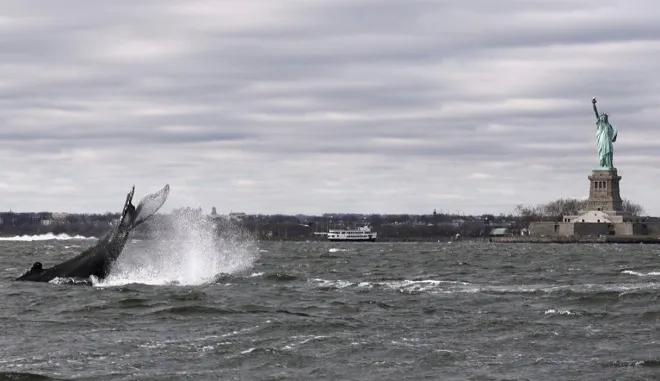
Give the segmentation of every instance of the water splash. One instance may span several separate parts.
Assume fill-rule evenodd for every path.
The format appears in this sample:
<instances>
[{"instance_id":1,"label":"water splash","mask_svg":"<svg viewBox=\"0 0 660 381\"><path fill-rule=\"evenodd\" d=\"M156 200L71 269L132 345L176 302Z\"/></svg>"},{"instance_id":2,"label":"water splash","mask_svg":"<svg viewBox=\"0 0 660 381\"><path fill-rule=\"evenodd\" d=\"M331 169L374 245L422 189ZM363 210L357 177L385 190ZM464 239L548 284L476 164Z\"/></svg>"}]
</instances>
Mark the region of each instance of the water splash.
<instances>
[{"instance_id":1,"label":"water splash","mask_svg":"<svg viewBox=\"0 0 660 381\"><path fill-rule=\"evenodd\" d=\"M221 275L232 274L249 269L258 257L259 251L254 239L236 224L226 219L211 219L194 210L181 213L173 214L151 226L157 230L157 238L143 241L137 241L129 243L107 279L95 285L100 286L114 286L135 283L158 285L174 284L183 285L198 285L212 282Z\"/></svg>"}]
</instances>

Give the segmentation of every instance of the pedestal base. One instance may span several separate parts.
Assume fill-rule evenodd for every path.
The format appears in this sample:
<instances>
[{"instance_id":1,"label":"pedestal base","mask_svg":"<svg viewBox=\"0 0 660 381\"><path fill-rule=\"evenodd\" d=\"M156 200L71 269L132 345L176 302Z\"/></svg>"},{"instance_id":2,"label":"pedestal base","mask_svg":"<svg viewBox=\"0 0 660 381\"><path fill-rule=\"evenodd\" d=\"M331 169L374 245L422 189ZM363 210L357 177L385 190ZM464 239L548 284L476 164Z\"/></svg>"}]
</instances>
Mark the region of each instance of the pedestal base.
<instances>
[{"instance_id":1,"label":"pedestal base","mask_svg":"<svg viewBox=\"0 0 660 381\"><path fill-rule=\"evenodd\" d=\"M611 215L623 215L623 202L620 196L620 189L619 185L621 178L618 174L616 168L600 168L592 170L592 174L588 177L590 181L590 190L586 210L589 211L601 211Z\"/></svg>"}]
</instances>

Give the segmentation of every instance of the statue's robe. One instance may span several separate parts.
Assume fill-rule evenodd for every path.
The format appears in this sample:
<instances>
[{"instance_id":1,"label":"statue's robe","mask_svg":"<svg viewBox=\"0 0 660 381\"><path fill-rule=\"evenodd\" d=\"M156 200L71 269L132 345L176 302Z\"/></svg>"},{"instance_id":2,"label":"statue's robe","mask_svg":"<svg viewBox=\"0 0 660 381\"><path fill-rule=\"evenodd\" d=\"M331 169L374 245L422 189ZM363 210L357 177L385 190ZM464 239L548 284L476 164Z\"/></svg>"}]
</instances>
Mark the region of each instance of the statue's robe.
<instances>
[{"instance_id":1,"label":"statue's robe","mask_svg":"<svg viewBox=\"0 0 660 381\"><path fill-rule=\"evenodd\" d=\"M599 161L599 166L603 168L613 168L613 141L615 143L618 132L611 124L600 119L596 119L596 124L597 128L596 132Z\"/></svg>"}]
</instances>

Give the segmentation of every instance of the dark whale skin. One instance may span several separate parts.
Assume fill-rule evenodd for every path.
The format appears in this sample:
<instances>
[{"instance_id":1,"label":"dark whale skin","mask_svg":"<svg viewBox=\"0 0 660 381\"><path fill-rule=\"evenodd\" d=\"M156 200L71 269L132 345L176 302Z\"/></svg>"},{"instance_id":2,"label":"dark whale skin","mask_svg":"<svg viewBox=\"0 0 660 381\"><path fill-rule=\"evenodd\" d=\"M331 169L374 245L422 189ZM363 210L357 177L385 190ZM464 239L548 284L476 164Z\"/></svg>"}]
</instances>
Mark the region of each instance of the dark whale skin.
<instances>
[{"instance_id":1,"label":"dark whale skin","mask_svg":"<svg viewBox=\"0 0 660 381\"><path fill-rule=\"evenodd\" d=\"M131 231L155 214L165 202L169 193L169 184L156 193L145 196L141 201L137 208L132 205L132 199L135 187L128 194L119 224L92 246L73 258L49 268L43 268L40 262L35 263L32 268L15 280L22 281L49 282L56 278L73 278L86 279L92 276L103 280L109 273L112 266L122 252Z\"/></svg>"}]
</instances>

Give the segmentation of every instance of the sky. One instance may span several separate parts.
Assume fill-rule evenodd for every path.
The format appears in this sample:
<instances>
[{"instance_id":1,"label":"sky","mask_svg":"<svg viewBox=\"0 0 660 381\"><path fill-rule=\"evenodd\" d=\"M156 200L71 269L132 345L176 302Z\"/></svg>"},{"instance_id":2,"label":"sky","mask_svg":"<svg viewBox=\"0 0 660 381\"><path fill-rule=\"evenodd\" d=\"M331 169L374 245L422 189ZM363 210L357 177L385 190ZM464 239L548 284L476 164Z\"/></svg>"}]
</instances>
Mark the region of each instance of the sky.
<instances>
[{"instance_id":1,"label":"sky","mask_svg":"<svg viewBox=\"0 0 660 381\"><path fill-rule=\"evenodd\" d=\"M183 206L201 207L206 211L276 214L369 213L511 213L517 204L534 205L564 197L587 198L590 170L598 164L592 97L619 133L614 149L614 163L621 176L621 196L642 205L648 215L660 215L657 191L660 186L660 74L660 3L649 0L297 0L195 1L5 0L0 3L0 211L88 213L120 212L127 192L135 185L137 199L170 183L171 194L162 211Z\"/></svg>"}]
</instances>

